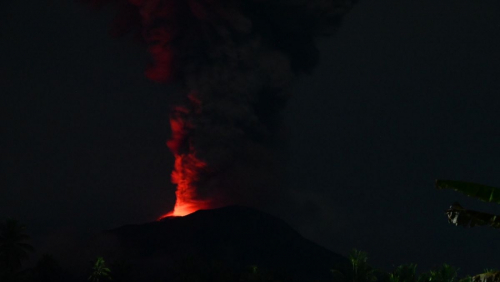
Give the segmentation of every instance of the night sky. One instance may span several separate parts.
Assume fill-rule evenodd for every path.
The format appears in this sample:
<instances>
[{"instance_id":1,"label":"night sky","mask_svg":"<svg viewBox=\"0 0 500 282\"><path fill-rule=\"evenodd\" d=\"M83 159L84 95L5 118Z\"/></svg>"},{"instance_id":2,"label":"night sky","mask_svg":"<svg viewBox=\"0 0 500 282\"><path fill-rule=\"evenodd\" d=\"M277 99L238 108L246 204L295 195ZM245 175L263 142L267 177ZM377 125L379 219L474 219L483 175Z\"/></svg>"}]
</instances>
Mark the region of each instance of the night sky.
<instances>
[{"instance_id":1,"label":"night sky","mask_svg":"<svg viewBox=\"0 0 500 282\"><path fill-rule=\"evenodd\" d=\"M279 204L272 212L289 223L306 237L340 254L347 255L352 248L367 251L372 266L391 270L393 264L416 263L420 272L445 262L458 267L460 276L479 273L485 268L499 267L498 230L486 227L465 229L448 224L444 211L456 200L466 208L500 214L500 207L468 198L452 191L438 191L433 187L435 178L470 181L500 187L500 98L498 94L500 87L500 2L492 0L476 1L459 0L421 1L381 0L360 2L352 10L335 36L317 41L322 59L311 76L303 76L292 87L293 96L282 114L288 137L279 152L286 176L278 190L293 194L302 201L299 209ZM164 142L170 137L169 112L171 87L152 82L143 75L150 58L141 44L130 38L112 38L108 32L113 16L111 10L94 11L71 1L8 1L0 10L0 109L1 131L0 218L14 217L25 223L39 250L48 250L61 243L65 244L91 233L131 223L148 222L171 210L175 200L175 186L169 182L174 159Z\"/></svg>"}]
</instances>

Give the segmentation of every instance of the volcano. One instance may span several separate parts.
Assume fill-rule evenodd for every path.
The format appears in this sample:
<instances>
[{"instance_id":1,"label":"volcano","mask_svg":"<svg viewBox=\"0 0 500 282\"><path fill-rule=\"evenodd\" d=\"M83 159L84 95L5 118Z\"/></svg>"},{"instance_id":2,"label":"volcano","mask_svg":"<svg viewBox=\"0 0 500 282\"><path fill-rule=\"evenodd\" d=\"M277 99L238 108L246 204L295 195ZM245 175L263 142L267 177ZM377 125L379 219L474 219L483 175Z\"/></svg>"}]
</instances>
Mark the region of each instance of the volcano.
<instances>
[{"instance_id":1,"label":"volcano","mask_svg":"<svg viewBox=\"0 0 500 282\"><path fill-rule=\"evenodd\" d=\"M161 220L144 224L128 225L103 232L101 239L106 243L100 246L107 246L99 252L111 263L118 261L127 263L130 273L125 275L135 281L269 281L262 278L243 278L253 276L264 275L275 277L273 281L332 281L331 268L346 270L349 266L348 259L306 239L282 220L258 210L240 206L230 206L211 210L200 210L184 217L167 217Z\"/></svg>"}]
</instances>

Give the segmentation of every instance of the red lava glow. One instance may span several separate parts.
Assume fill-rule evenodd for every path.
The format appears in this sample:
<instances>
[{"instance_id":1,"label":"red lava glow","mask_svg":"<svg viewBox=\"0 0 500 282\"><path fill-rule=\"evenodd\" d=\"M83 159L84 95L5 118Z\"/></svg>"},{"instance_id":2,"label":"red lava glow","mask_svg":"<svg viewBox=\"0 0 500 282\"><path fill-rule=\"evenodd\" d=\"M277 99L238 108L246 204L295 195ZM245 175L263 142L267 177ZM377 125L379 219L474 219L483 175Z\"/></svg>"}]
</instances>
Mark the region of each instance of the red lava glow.
<instances>
[{"instance_id":1,"label":"red lava glow","mask_svg":"<svg viewBox=\"0 0 500 282\"><path fill-rule=\"evenodd\" d=\"M191 214L192 213L198 210L203 209L205 204L202 202L185 202L179 201L179 198L178 198L175 205L174 210L162 216L157 220L159 220L163 219L167 217L180 217ZM179 190L177 190L176 194L178 194Z\"/></svg>"},{"instance_id":2,"label":"red lava glow","mask_svg":"<svg viewBox=\"0 0 500 282\"><path fill-rule=\"evenodd\" d=\"M174 153L175 157L175 169L172 173L172 182L177 184L177 191L174 192L177 198L175 203L174 210L160 217L159 220L169 216L185 216L198 210L210 208L210 202L206 200L197 200L196 188L193 182L197 180L198 172L206 167L206 164L198 159L192 154L178 155Z\"/></svg>"},{"instance_id":3,"label":"red lava glow","mask_svg":"<svg viewBox=\"0 0 500 282\"><path fill-rule=\"evenodd\" d=\"M172 133L172 137L167 143L167 145L173 153L175 158L175 167L172 173L172 183L177 184L176 199L174 210L160 217L159 220L170 216L184 216L201 209L206 209L210 208L210 200L200 200L198 196L196 184L199 180L200 172L206 170L207 164L203 161L196 157L196 153L193 147L189 144L188 135L192 126L185 117L189 110L180 106L175 108L170 119Z\"/></svg>"},{"instance_id":4,"label":"red lava glow","mask_svg":"<svg viewBox=\"0 0 500 282\"><path fill-rule=\"evenodd\" d=\"M193 182L197 180L197 173L200 169L204 169L207 164L199 160L192 154L179 155L175 154L175 169L172 173L172 182L177 184L176 197L176 203L174 207L174 210L160 217L160 219L171 216L184 216L192 213L198 210L210 208L210 202L206 200L197 200L196 188Z\"/></svg>"}]
</instances>

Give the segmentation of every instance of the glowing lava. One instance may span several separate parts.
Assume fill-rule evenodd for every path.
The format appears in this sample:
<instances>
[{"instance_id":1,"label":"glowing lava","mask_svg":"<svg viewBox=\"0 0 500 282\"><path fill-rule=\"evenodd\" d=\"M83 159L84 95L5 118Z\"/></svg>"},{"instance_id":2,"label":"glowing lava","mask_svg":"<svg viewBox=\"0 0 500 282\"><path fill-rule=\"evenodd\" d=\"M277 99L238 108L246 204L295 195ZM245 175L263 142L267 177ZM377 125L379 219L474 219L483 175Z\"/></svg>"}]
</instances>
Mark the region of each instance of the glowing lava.
<instances>
[{"instance_id":1,"label":"glowing lava","mask_svg":"<svg viewBox=\"0 0 500 282\"><path fill-rule=\"evenodd\" d=\"M174 153L175 157L175 169L172 173L172 182L177 184L176 197L176 203L174 207L174 210L159 218L161 219L170 216L185 216L198 210L210 208L210 201L206 200L197 200L196 188L193 182L198 180L197 172L204 169L206 167L206 163L196 158L194 154L179 155ZM169 140L168 144L170 144Z\"/></svg>"},{"instance_id":2,"label":"glowing lava","mask_svg":"<svg viewBox=\"0 0 500 282\"><path fill-rule=\"evenodd\" d=\"M184 106L177 106L173 111L170 119L170 123L172 132L172 137L167 143L167 145L174 155L175 159L175 168L171 175L172 183L177 184L176 197L176 202L174 210L160 217L159 220L169 216L185 216L198 210L210 208L210 201L199 199L196 184L200 179L201 172L207 170L207 164L196 156L196 152L189 140L189 134L194 126L188 122L186 116L191 111ZM192 99L192 102L199 102Z\"/></svg>"}]
</instances>

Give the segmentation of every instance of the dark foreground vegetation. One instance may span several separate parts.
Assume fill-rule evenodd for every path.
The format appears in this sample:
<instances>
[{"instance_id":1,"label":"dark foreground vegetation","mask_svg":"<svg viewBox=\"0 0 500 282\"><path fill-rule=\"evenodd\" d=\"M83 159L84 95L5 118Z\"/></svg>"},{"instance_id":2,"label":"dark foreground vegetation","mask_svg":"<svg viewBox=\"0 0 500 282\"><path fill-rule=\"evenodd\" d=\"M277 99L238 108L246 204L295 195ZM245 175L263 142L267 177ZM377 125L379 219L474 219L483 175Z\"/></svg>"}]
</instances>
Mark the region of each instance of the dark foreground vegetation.
<instances>
[{"instance_id":1,"label":"dark foreground vegetation","mask_svg":"<svg viewBox=\"0 0 500 282\"><path fill-rule=\"evenodd\" d=\"M104 241L112 245L118 242L120 247L111 252L105 248L101 248L102 253L84 261L78 270L64 267L64 262L49 254L42 254L34 266L27 268L26 263L35 251L26 232L26 227L14 219L9 219L0 224L0 282L29 282L98 281L133 282L202 282L206 281L223 282L265 281L272 282L298 281L302 282L325 281L350 282L500 282L500 271L493 269L485 269L483 273L474 276L458 277L458 268L445 264L417 275L417 264L404 264L387 271L373 268L368 263L367 253L354 249L347 259L326 250L304 239L284 224L272 218L242 207L232 207L215 210L199 212L185 220L172 218L165 221L133 226L126 226L105 232L108 239L111 234L116 241ZM454 204L447 212L449 222L453 224L468 227L484 225L499 228L497 216L464 209ZM437 180L436 185L438 189L450 188L485 201L500 203L500 189L477 184L454 181ZM258 228L265 228L268 232L262 239L243 244L234 237L245 242L264 233ZM246 229L231 221L231 217L237 218L247 225ZM160 249L170 255L169 260L160 259L162 254L156 249ZM178 237L167 238L173 227ZM252 254L252 250L260 252L264 257ZM218 226L212 230L206 230L206 226ZM195 239L197 234L202 234L203 240ZM244 253L239 257L235 249ZM227 234L226 238L220 238L221 234ZM158 241L155 236L166 239ZM262 250L258 251L259 246L263 246ZM192 230L193 226L200 232ZM205 222L205 227L199 222ZM257 233L250 233L255 229Z\"/></svg>"},{"instance_id":2,"label":"dark foreground vegetation","mask_svg":"<svg viewBox=\"0 0 500 282\"><path fill-rule=\"evenodd\" d=\"M61 267L58 261L52 256L48 254L43 254L34 267L30 268L23 267L23 263L35 249L27 243L30 238L24 233L25 227L14 220L8 220L1 225L0 246L0 282L37 282L90 281L94 282L103 281L128 282L136 281L136 273L142 271L126 261L116 261L109 263L102 257L98 257L87 266L88 277L76 277ZM367 262L367 253L354 249L349 256L350 267L346 269L337 269L333 267L329 270L331 274L331 279L325 280L309 280L312 281L365 282L493 282L500 281L498 271L485 269L485 273L477 276L458 277L457 273L458 269L446 264L418 275L416 273L417 264L407 264L401 265L389 272L372 268ZM203 281L228 281L242 282L259 281L274 282L303 281L282 273L277 273L269 269L262 269L257 265L251 265L239 270L233 269L223 262L211 261L203 261L192 257L182 259L169 266L173 274L170 280L149 280L161 282L176 281L180 282Z\"/></svg>"}]
</instances>

